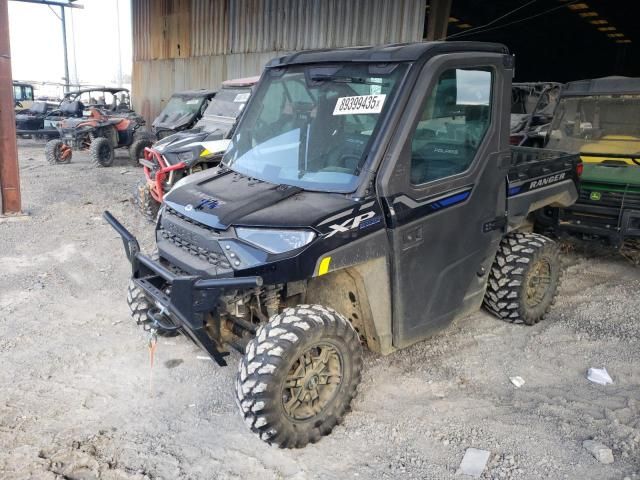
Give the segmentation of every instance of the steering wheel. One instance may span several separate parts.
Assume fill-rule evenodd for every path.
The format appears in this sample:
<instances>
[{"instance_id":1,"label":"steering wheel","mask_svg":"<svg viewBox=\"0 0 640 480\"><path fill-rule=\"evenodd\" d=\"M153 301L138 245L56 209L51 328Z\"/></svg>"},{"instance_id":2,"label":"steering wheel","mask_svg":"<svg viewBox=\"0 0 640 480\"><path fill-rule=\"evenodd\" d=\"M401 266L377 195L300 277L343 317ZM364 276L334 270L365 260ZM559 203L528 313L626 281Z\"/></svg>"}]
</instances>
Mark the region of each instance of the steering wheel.
<instances>
[{"instance_id":1,"label":"steering wheel","mask_svg":"<svg viewBox=\"0 0 640 480\"><path fill-rule=\"evenodd\" d=\"M360 160L361 156L354 154L344 154L339 157L338 165L329 165L323 168L319 171L326 172L332 172L353 174L356 167ZM354 159L355 161L353 168L346 167L348 159Z\"/></svg>"}]
</instances>

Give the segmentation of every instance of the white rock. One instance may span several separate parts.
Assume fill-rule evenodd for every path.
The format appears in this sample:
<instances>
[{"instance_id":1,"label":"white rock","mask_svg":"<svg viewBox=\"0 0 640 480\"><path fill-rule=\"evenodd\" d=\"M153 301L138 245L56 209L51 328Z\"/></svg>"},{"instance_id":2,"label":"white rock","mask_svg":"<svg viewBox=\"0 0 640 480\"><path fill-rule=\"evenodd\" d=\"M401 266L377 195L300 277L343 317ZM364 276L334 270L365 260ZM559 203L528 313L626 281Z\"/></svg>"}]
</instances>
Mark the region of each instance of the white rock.
<instances>
[{"instance_id":1,"label":"white rock","mask_svg":"<svg viewBox=\"0 0 640 480\"><path fill-rule=\"evenodd\" d=\"M477 478L480 478L485 468L490 455L489 451L472 448L468 448L466 451L459 468L458 474L459 473Z\"/></svg>"},{"instance_id":2,"label":"white rock","mask_svg":"<svg viewBox=\"0 0 640 480\"><path fill-rule=\"evenodd\" d=\"M515 376L509 378L511 382L516 388L520 388L521 387L525 384L525 380L521 377L519 376Z\"/></svg>"},{"instance_id":3,"label":"white rock","mask_svg":"<svg viewBox=\"0 0 640 480\"><path fill-rule=\"evenodd\" d=\"M583 443L583 447L588 451L601 463L606 464L610 464L614 462L613 451L604 445L593 440L585 440Z\"/></svg>"}]
</instances>

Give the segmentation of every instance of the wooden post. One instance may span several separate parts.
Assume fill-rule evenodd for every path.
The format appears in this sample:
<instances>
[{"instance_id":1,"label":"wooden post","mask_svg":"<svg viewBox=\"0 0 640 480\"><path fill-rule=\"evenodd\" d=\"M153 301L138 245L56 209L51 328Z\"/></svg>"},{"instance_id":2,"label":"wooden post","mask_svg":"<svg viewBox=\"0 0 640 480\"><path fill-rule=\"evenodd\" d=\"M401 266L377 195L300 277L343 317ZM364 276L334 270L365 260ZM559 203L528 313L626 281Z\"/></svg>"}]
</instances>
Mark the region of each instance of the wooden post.
<instances>
[{"instance_id":1,"label":"wooden post","mask_svg":"<svg viewBox=\"0 0 640 480\"><path fill-rule=\"evenodd\" d=\"M8 0L0 0L0 198L1 214L15 214L21 212L21 199L15 123L14 100L12 81L8 8Z\"/></svg>"}]
</instances>

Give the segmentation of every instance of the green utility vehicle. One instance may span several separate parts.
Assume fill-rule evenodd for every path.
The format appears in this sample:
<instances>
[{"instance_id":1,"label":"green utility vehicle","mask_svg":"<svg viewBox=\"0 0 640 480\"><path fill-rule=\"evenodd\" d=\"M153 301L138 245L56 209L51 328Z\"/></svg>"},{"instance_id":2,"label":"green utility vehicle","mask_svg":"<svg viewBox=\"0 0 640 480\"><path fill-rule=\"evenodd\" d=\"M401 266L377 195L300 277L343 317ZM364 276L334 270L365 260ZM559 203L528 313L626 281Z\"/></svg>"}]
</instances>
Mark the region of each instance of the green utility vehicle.
<instances>
[{"instance_id":1,"label":"green utility vehicle","mask_svg":"<svg viewBox=\"0 0 640 480\"><path fill-rule=\"evenodd\" d=\"M557 208L547 207L540 212L538 219L541 224L556 231L576 233L588 238L600 238L615 246L620 246L627 240L640 238L640 78L608 77L598 79L570 82L563 90L552 124L548 148L580 153L584 168L579 199L575 204L567 208Z\"/></svg>"}]
</instances>

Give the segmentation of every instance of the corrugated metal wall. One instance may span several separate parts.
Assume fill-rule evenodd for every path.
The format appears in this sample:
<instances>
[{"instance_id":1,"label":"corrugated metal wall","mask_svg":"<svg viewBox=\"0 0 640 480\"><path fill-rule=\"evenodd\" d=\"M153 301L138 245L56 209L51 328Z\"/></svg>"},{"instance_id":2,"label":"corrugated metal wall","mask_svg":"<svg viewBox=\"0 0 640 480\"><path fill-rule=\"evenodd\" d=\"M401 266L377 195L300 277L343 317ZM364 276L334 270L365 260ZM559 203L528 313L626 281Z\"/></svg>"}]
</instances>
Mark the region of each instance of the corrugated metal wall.
<instances>
[{"instance_id":1,"label":"corrugated metal wall","mask_svg":"<svg viewBox=\"0 0 640 480\"><path fill-rule=\"evenodd\" d=\"M133 34L133 98L135 108L149 120L157 115L173 91L192 88L215 88L225 79L259 74L268 60L284 53L306 49L414 41L422 39L425 14L425 0L132 0Z\"/></svg>"}]
</instances>

